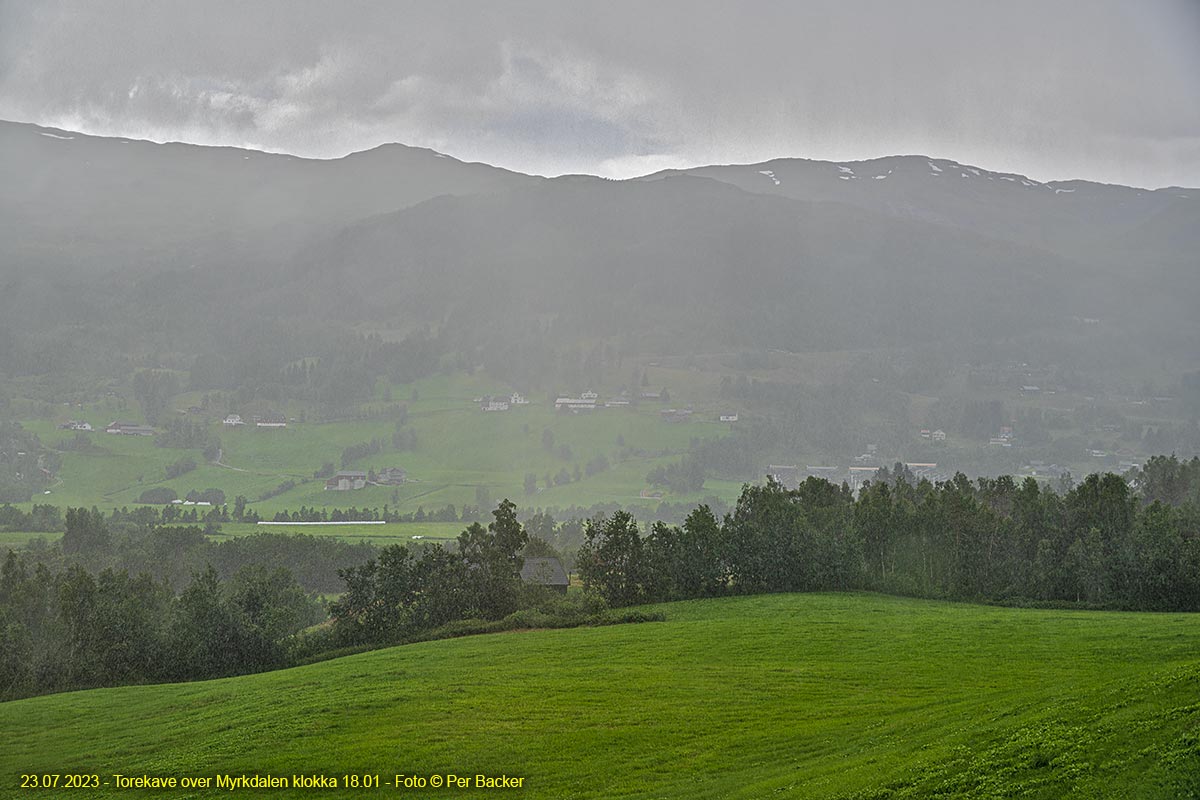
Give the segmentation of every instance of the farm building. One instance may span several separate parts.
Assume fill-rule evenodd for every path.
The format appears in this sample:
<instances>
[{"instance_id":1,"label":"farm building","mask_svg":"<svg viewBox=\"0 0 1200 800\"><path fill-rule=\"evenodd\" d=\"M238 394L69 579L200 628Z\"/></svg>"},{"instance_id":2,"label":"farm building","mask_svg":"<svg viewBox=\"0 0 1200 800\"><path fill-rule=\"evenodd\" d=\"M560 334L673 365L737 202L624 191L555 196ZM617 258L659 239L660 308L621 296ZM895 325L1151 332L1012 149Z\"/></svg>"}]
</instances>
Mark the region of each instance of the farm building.
<instances>
[{"instance_id":1,"label":"farm building","mask_svg":"<svg viewBox=\"0 0 1200 800\"><path fill-rule=\"evenodd\" d=\"M223 424L227 426L239 426L245 424L242 418L237 414L230 414L223 419Z\"/></svg>"},{"instance_id":2,"label":"farm building","mask_svg":"<svg viewBox=\"0 0 1200 800\"><path fill-rule=\"evenodd\" d=\"M559 559L550 557L526 558L521 571L521 580L526 583L544 586L565 595L569 584L569 579Z\"/></svg>"},{"instance_id":3,"label":"farm building","mask_svg":"<svg viewBox=\"0 0 1200 800\"><path fill-rule=\"evenodd\" d=\"M360 489L366 486L367 480L367 473L362 471L339 471L332 477L326 481L325 490L331 490L342 491Z\"/></svg>"},{"instance_id":4,"label":"farm building","mask_svg":"<svg viewBox=\"0 0 1200 800\"><path fill-rule=\"evenodd\" d=\"M400 485L406 482L407 476L406 470L398 467L388 467L382 469L377 473L375 482L382 485Z\"/></svg>"}]
</instances>

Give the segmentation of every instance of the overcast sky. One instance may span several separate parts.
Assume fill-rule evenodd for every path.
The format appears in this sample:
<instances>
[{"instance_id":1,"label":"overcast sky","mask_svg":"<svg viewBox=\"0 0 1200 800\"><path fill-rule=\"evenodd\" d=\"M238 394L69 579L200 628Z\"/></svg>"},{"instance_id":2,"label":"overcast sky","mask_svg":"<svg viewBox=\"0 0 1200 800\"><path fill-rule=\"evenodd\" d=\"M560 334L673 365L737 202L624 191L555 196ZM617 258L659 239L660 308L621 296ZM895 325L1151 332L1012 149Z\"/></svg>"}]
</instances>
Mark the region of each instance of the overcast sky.
<instances>
[{"instance_id":1,"label":"overcast sky","mask_svg":"<svg viewBox=\"0 0 1200 800\"><path fill-rule=\"evenodd\" d=\"M1075 177L1145 186L1200 186L1200 0L816 0L801 2L613 2L333 2L261 1L39 2L0 0L0 117L105 135L242 146L326 158L395 141L542 175L577 172L624 178L666 167L758 161L787 156L843 160L916 152L1049 180Z\"/></svg>"}]
</instances>

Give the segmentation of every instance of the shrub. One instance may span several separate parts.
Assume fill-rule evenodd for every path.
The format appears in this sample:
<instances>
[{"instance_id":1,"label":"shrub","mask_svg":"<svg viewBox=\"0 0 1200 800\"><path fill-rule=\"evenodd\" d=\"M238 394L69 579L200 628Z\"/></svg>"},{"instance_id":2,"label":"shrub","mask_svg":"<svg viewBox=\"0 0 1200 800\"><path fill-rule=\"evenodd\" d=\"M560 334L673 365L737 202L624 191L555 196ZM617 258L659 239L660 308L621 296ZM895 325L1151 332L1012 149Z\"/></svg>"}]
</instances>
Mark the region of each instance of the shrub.
<instances>
[{"instance_id":1,"label":"shrub","mask_svg":"<svg viewBox=\"0 0 1200 800\"><path fill-rule=\"evenodd\" d=\"M160 486L151 488L144 491L140 495L137 502L141 504L167 504L171 503L178 498L176 491L168 487L164 487Z\"/></svg>"}]
</instances>

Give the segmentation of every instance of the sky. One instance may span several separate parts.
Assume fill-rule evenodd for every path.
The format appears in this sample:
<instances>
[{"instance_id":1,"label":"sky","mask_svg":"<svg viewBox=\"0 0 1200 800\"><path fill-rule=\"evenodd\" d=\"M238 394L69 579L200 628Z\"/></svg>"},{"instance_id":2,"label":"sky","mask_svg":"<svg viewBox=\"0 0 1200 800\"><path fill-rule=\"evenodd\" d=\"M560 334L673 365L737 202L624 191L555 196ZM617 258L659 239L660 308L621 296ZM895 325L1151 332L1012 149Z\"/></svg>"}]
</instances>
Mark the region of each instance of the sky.
<instances>
[{"instance_id":1,"label":"sky","mask_svg":"<svg viewBox=\"0 0 1200 800\"><path fill-rule=\"evenodd\" d=\"M802 2L596 1L305 2L301 0L92 2L0 0L0 118L102 135L237 146L328 159L394 141L534 174L586 173L621 178L668 168L798 157L843 161L899 154L923 154L1046 180L1079 178L1155 188L1170 185L1200 187L1200 0L806 0Z\"/></svg>"}]
</instances>

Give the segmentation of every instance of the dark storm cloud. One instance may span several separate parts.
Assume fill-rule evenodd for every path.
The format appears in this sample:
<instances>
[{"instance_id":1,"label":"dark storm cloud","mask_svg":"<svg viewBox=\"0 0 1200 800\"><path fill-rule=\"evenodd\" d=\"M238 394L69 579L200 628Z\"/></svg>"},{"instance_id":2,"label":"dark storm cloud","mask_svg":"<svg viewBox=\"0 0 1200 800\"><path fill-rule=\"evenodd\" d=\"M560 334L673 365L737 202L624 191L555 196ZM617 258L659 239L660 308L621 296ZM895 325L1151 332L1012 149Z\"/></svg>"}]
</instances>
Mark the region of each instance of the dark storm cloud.
<instances>
[{"instance_id":1,"label":"dark storm cloud","mask_svg":"<svg viewBox=\"0 0 1200 800\"><path fill-rule=\"evenodd\" d=\"M909 3L827 0L799 4L659 2L650 3L454 2L412 4L262 2L0 3L0 116L98 133L243 145L329 158L391 140L432 147L459 156L547 174L572 171L628 176L668 166L800 156L843 159L916 151L1049 178L1082 177L1147 185L1200 185L1200 4L1185 0L971 3L943 0Z\"/></svg>"}]
</instances>

